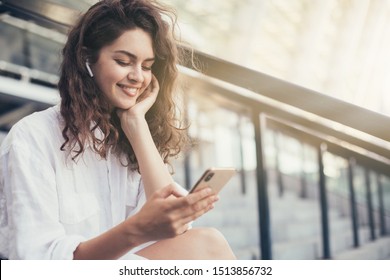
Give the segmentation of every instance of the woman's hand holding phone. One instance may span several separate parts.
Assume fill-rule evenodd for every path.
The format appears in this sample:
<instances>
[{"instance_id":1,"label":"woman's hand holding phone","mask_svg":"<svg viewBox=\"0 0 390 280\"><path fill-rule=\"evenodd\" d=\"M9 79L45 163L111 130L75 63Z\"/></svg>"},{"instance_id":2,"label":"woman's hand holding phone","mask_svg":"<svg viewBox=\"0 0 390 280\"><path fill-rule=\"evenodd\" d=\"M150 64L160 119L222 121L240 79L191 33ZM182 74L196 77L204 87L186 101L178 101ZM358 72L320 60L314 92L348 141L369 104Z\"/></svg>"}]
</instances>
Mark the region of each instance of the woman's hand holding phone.
<instances>
[{"instance_id":1,"label":"woman's hand holding phone","mask_svg":"<svg viewBox=\"0 0 390 280\"><path fill-rule=\"evenodd\" d=\"M183 233L188 230L189 223L195 220L213 208L213 204L219 199L210 188L206 188L185 196L178 190L176 186L172 184L156 191L136 215L129 219L128 222L133 221L137 221L133 232L141 240L137 242L141 243L153 240L158 240L173 237Z\"/></svg>"}]
</instances>

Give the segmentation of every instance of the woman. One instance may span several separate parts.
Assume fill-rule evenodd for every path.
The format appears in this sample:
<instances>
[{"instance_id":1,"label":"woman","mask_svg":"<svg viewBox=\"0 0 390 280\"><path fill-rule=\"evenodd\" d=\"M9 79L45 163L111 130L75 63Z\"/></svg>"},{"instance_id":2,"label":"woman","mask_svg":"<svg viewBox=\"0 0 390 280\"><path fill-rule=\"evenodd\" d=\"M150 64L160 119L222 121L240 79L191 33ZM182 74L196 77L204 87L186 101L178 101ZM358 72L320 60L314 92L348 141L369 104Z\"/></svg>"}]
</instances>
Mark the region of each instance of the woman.
<instances>
[{"instance_id":1,"label":"woman","mask_svg":"<svg viewBox=\"0 0 390 280\"><path fill-rule=\"evenodd\" d=\"M190 229L188 224L214 207L217 197L209 188L187 195L174 182L166 166L170 157L179 153L184 138L175 118L175 108L172 95L177 75L177 51L172 29L162 17L172 15L158 3L145 0L105 0L97 3L88 10L70 32L64 48L59 85L61 104L22 119L12 129L3 143L0 154L0 195L1 199L0 230L0 253L3 258L18 259L234 259L234 255L223 237L216 230L206 228Z\"/></svg>"}]
</instances>

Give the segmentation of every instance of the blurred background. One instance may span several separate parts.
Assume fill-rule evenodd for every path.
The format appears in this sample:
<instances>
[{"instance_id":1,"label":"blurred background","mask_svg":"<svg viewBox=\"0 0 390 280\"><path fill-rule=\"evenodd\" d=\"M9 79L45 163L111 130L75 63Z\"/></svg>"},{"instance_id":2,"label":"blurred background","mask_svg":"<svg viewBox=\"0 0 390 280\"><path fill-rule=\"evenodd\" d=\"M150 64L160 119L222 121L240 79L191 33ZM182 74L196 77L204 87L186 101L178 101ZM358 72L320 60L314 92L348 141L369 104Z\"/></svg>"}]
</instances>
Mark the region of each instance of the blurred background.
<instances>
[{"instance_id":1,"label":"blurred background","mask_svg":"<svg viewBox=\"0 0 390 280\"><path fill-rule=\"evenodd\" d=\"M390 98L388 93L390 88L390 8L390 0L329 0L325 1L315 0L262 0L222 1L192 0L186 1L164 0L174 6L178 12L182 38L199 50L241 65L303 86L388 115L390 114Z\"/></svg>"},{"instance_id":2,"label":"blurred background","mask_svg":"<svg viewBox=\"0 0 390 280\"><path fill-rule=\"evenodd\" d=\"M179 95L185 117L191 124L189 133L193 143L190 151L179 156L174 163L175 179L189 189L205 169L211 166L234 166L239 172L221 193L221 198L214 210L197 221L196 225L217 227L226 237L240 259L390 259L390 131L390 96L390 0L186 0L163 0L176 10L180 29L177 35L195 49L195 56L202 69L201 73L188 65L180 65L183 86ZM29 114L57 103L59 99L56 87L61 59L60 52L65 41L67 30L77 16L96 1L57 0L3 1L0 6L0 141L16 121Z\"/></svg>"}]
</instances>

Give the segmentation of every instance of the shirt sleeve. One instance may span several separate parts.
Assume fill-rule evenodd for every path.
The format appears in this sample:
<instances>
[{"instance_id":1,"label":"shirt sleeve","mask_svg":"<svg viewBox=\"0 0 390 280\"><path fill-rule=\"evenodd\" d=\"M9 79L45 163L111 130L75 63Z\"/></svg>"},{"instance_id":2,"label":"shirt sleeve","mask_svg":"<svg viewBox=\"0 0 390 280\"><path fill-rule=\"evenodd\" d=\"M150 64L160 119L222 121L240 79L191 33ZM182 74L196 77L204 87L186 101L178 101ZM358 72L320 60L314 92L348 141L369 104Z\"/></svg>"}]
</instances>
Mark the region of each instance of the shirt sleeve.
<instances>
[{"instance_id":1,"label":"shirt sleeve","mask_svg":"<svg viewBox=\"0 0 390 280\"><path fill-rule=\"evenodd\" d=\"M77 247L85 239L80 235L66 235L65 231L59 220L59 210L57 189L55 172L48 159L33 151L34 145L28 147L11 145L8 152L3 158L4 163L4 192L6 197L7 205L9 252L8 259L73 259L73 253Z\"/></svg>"}]
</instances>

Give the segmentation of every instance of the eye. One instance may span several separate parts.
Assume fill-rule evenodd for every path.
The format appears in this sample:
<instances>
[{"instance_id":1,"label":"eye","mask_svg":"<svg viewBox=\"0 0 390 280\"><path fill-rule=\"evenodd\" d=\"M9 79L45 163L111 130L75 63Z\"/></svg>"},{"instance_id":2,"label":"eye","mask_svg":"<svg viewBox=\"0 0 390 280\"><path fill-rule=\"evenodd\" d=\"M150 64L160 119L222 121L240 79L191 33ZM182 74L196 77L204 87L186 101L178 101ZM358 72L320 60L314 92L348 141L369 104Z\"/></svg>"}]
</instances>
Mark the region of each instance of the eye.
<instances>
[{"instance_id":1,"label":"eye","mask_svg":"<svg viewBox=\"0 0 390 280\"><path fill-rule=\"evenodd\" d=\"M123 66L127 66L131 64L132 63L127 61L121 60L115 60L118 65Z\"/></svg>"},{"instance_id":2,"label":"eye","mask_svg":"<svg viewBox=\"0 0 390 280\"><path fill-rule=\"evenodd\" d=\"M142 64L142 69L146 71L151 71L154 63L154 61L147 61Z\"/></svg>"},{"instance_id":3,"label":"eye","mask_svg":"<svg viewBox=\"0 0 390 280\"><path fill-rule=\"evenodd\" d=\"M142 69L146 71L151 71L152 67L150 66L142 66Z\"/></svg>"}]
</instances>

